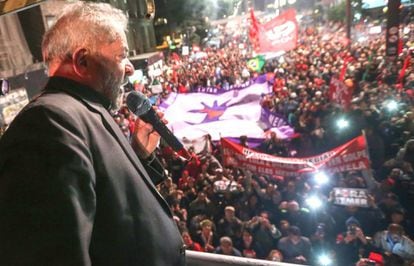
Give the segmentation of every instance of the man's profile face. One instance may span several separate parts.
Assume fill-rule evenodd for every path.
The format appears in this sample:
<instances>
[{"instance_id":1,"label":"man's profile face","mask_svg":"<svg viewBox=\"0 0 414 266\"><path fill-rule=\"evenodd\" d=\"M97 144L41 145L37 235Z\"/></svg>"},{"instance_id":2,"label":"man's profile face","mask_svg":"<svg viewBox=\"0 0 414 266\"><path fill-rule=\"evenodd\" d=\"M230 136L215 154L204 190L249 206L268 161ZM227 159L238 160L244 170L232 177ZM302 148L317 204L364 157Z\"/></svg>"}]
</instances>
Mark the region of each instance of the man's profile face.
<instances>
[{"instance_id":1,"label":"man's profile face","mask_svg":"<svg viewBox=\"0 0 414 266\"><path fill-rule=\"evenodd\" d=\"M128 76L133 75L134 69L131 63L128 59L128 48L125 34L121 34L114 42L108 44L104 44L99 47L95 57L95 68L93 68L92 73L96 78L96 89L110 100L114 109L120 108L118 99L121 95L121 86L127 83Z\"/></svg>"}]
</instances>

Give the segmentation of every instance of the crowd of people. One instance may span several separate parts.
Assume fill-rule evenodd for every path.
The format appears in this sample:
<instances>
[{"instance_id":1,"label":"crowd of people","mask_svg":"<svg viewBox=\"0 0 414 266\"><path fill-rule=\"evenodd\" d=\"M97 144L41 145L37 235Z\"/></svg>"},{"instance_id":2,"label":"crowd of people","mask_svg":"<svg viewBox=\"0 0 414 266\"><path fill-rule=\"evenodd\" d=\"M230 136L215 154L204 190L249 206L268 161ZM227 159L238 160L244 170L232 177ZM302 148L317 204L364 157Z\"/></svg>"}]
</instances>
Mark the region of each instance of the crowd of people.
<instances>
[{"instance_id":1,"label":"crowd of people","mask_svg":"<svg viewBox=\"0 0 414 266\"><path fill-rule=\"evenodd\" d=\"M368 174L357 171L338 173L330 176L330 184L324 188L315 187L310 174L276 178L247 171L242 168L222 166L219 143L211 143L213 148L205 154L194 154L191 162L185 163L167 147L162 147L158 152L168 173L168 180L159 186L159 191L168 201L188 249L198 251L303 264L318 264L318 258L324 254L333 259L335 265L367 265L371 258L381 265L410 265L414 260L414 227L412 223L414 212L411 202L414 198L414 135L413 106L414 72L412 55L414 51L412 31L403 36L404 46L397 60L390 62L386 60L384 35L376 35L359 42L355 41L349 45L343 41L344 29L342 24L329 23L324 26L313 25L301 30L298 47L280 57L268 60L260 73L248 69L246 62L252 55L247 38L247 30L233 40L230 33L223 33L221 47L205 48L205 57L198 58L174 55L166 58L166 67L162 76L158 78L163 86L163 98L170 92L187 93L200 86L222 88L254 78L261 74L271 75L269 81L273 89L271 94L263 95L262 106L282 115L296 131L295 138L281 141L274 133L258 147L259 151L282 157L304 157L324 152L364 132L368 143L372 169ZM333 205L332 187L366 188L370 191L368 208ZM344 73L344 82L348 89L353 89L353 97L348 108L329 101L329 87L331 78L339 76L346 60L348 64ZM315 189L326 200L320 209L313 209L306 205L306 197ZM125 107L117 117L123 117L119 123L125 130L127 136L134 118ZM352 126L340 132L334 122L345 115ZM247 138L241 135L241 145L248 145ZM393 110L386 104L392 101L396 103ZM353 30L362 32L367 29L361 26ZM143 88L144 92L151 96L149 88Z\"/></svg>"},{"instance_id":2,"label":"crowd of people","mask_svg":"<svg viewBox=\"0 0 414 266\"><path fill-rule=\"evenodd\" d=\"M229 167L223 164L220 143L211 142L207 151L197 154L191 148L192 158L188 163L162 143L156 152L168 174L166 180L157 186L158 191L167 201L187 249L196 251L309 265L319 265L321 256L332 258L334 265L344 266L353 265L365 266L374 261L379 265L414 265L414 223L414 140L414 32L411 25L404 25L412 31L404 32L402 49L398 58L390 62L385 53L385 36L377 35L350 43L343 37L344 27L337 23L326 22L319 25L309 25L301 30L297 48L282 55L268 60L260 72L248 69L247 60L254 55L248 40L248 28L239 27L237 36L222 27L220 47L201 47L202 56L179 56L176 52L167 54L165 71L156 79L162 86L161 101L171 92L188 93L200 86L223 89L266 74L273 93L263 95L261 106L281 115L296 130L293 139L281 140L273 133L257 147L258 151L281 157L304 157L322 153L364 132L368 143L371 168L367 171L351 171L331 174L327 185L319 186L313 182L311 173L292 176L270 176L245 170L243 166ZM335 195L331 193L333 187L369 189L368 207L334 205ZM331 80L342 75L346 87L353 90L353 96L349 106L338 105L330 100L329 91ZM136 124L134 115L124 105L114 116L114 120L121 128L126 138L130 138ZM308 196L316 191L323 200L323 204L319 209L307 204ZM337 129L335 122L341 117L346 117L351 124L348 128ZM149 96L153 96L148 85L137 88ZM247 136L240 136L240 143L249 146ZM359 26L353 30L364 33L365 27Z\"/></svg>"}]
</instances>

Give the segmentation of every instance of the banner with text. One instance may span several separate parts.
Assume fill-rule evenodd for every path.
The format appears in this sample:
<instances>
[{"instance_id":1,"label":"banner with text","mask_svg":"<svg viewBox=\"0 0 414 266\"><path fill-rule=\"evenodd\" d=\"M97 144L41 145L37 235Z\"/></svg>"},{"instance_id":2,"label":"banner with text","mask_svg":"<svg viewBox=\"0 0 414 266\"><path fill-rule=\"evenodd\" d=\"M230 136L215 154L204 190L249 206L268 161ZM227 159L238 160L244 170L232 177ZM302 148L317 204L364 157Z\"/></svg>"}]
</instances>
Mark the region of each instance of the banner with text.
<instances>
[{"instance_id":1,"label":"banner with text","mask_svg":"<svg viewBox=\"0 0 414 266\"><path fill-rule=\"evenodd\" d=\"M302 173L313 172L322 170L330 173L334 173L355 170L370 169L370 164L365 137L361 135L342 145L334 149L316 156L300 158L290 158L278 157L258 152L254 150L241 146L222 137L221 141L223 152L223 161L225 166L234 166L247 169L254 173L263 174L274 176L293 176Z\"/></svg>"},{"instance_id":2,"label":"banner with text","mask_svg":"<svg viewBox=\"0 0 414 266\"><path fill-rule=\"evenodd\" d=\"M258 53L277 52L282 51L287 51L291 50L295 48L297 44L298 34L298 24L296 18L296 10L292 9L288 9L277 17L264 24L261 24L255 20L252 20L252 24L254 24L251 28L256 30L251 30L253 33L250 39L253 40L255 51Z\"/></svg>"},{"instance_id":3,"label":"banner with text","mask_svg":"<svg viewBox=\"0 0 414 266\"><path fill-rule=\"evenodd\" d=\"M165 118L168 122L167 126L173 131L175 136L181 139L185 138L192 140L200 137L209 134L214 141L219 141L221 137L239 137L243 135L250 137L263 137L264 130L260 123L261 107L260 102L263 94L271 93L271 88L266 82L260 83L256 81L252 84L244 89L235 89L216 94L212 90L207 93L170 93L167 99L165 99L159 107L165 114Z\"/></svg>"},{"instance_id":4,"label":"banner with text","mask_svg":"<svg viewBox=\"0 0 414 266\"><path fill-rule=\"evenodd\" d=\"M254 84L254 81L250 80L247 81L241 84L236 84L230 85L226 87L220 87L212 86L206 87L200 86L192 88L191 92L194 93L218 94L221 94L230 91L235 90L235 91L244 89ZM265 83L263 82L255 82L258 83Z\"/></svg>"},{"instance_id":5,"label":"banner with text","mask_svg":"<svg viewBox=\"0 0 414 266\"><path fill-rule=\"evenodd\" d=\"M288 125L288 124L283 115L279 114L280 113L273 112L266 108L263 108L262 107L260 120L264 123L267 128L271 128L274 127L276 128Z\"/></svg>"},{"instance_id":6,"label":"banner with text","mask_svg":"<svg viewBox=\"0 0 414 266\"><path fill-rule=\"evenodd\" d=\"M333 188L334 202L334 204L345 206L351 206L368 207L368 191L365 189L350 188L336 187L337 188Z\"/></svg>"}]
</instances>

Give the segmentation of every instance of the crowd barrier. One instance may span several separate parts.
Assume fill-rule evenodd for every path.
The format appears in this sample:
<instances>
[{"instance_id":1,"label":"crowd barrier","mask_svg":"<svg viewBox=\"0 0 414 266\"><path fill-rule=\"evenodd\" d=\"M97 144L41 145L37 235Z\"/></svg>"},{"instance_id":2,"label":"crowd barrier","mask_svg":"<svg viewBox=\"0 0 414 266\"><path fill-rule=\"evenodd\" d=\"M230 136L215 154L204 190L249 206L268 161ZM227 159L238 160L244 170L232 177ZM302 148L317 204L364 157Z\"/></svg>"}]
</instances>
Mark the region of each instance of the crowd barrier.
<instances>
[{"instance_id":1,"label":"crowd barrier","mask_svg":"<svg viewBox=\"0 0 414 266\"><path fill-rule=\"evenodd\" d=\"M227 266L231 265L244 266L294 266L298 264L293 264L278 262L247 258L215 254L208 253L202 252L188 251L187 249L186 254L186 258L187 266Z\"/></svg>"}]
</instances>

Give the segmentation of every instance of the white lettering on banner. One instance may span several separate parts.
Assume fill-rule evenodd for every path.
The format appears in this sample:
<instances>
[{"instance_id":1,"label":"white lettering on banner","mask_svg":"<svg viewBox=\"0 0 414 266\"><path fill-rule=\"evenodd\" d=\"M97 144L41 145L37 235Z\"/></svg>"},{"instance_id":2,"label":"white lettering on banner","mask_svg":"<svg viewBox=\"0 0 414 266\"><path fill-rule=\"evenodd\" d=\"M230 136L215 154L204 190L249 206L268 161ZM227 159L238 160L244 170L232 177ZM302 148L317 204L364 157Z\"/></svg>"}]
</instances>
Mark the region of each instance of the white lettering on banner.
<instances>
[{"instance_id":1,"label":"white lettering on banner","mask_svg":"<svg viewBox=\"0 0 414 266\"><path fill-rule=\"evenodd\" d=\"M328 152L319 156L313 157L306 159L305 160L310 163L314 164L318 164L324 161L325 161L330 158L336 154L336 152Z\"/></svg>"},{"instance_id":2,"label":"white lettering on banner","mask_svg":"<svg viewBox=\"0 0 414 266\"><path fill-rule=\"evenodd\" d=\"M273 40L271 43L273 44L271 45L278 45L286 43L293 41L294 37L293 39L293 36L285 36L287 37L283 37L277 40Z\"/></svg>"},{"instance_id":3,"label":"white lettering on banner","mask_svg":"<svg viewBox=\"0 0 414 266\"><path fill-rule=\"evenodd\" d=\"M277 116L273 114L270 114L268 120L270 124L274 127L278 127L283 126L286 124L283 118Z\"/></svg>"},{"instance_id":4,"label":"white lettering on banner","mask_svg":"<svg viewBox=\"0 0 414 266\"><path fill-rule=\"evenodd\" d=\"M368 204L367 200L366 199L362 199L346 198L338 198L336 204L340 205L351 206L349 205L356 206L364 206Z\"/></svg>"},{"instance_id":5,"label":"white lettering on banner","mask_svg":"<svg viewBox=\"0 0 414 266\"><path fill-rule=\"evenodd\" d=\"M272 29L266 31L266 35L269 40L273 42L283 43L291 41L293 39L294 33L296 29L296 25L295 23L291 21L287 21L287 22L281 25L273 27Z\"/></svg>"},{"instance_id":6,"label":"white lettering on banner","mask_svg":"<svg viewBox=\"0 0 414 266\"><path fill-rule=\"evenodd\" d=\"M254 83L250 80L238 85L235 85L233 84L226 88L222 87L223 88L211 87L196 87L193 91L193 92L204 93L212 94L216 94L227 91L236 90L241 90L246 88L252 85Z\"/></svg>"},{"instance_id":7,"label":"white lettering on banner","mask_svg":"<svg viewBox=\"0 0 414 266\"><path fill-rule=\"evenodd\" d=\"M343 163L341 156L337 156L339 157L334 157L330 160L327 162L327 166L332 167L340 164L344 164Z\"/></svg>"},{"instance_id":8,"label":"white lettering on banner","mask_svg":"<svg viewBox=\"0 0 414 266\"><path fill-rule=\"evenodd\" d=\"M367 156L367 152L365 151L359 151L357 152L343 155L342 157L344 161L344 162L348 162L358 160L362 158L366 158Z\"/></svg>"},{"instance_id":9,"label":"white lettering on banner","mask_svg":"<svg viewBox=\"0 0 414 266\"><path fill-rule=\"evenodd\" d=\"M223 153L225 157L231 157L232 159L225 160L225 164L230 165L234 165L240 167L251 168L252 171L261 174L266 174L290 176L303 172L314 172L322 169L325 171L333 173L355 170L369 169L370 163L366 149L366 144L364 136L359 136L345 144L325 153L313 157L301 158L286 158L278 157L258 152L231 142L222 138Z\"/></svg>"},{"instance_id":10,"label":"white lettering on banner","mask_svg":"<svg viewBox=\"0 0 414 266\"><path fill-rule=\"evenodd\" d=\"M353 162L355 163L341 165L334 167L330 168L330 171L335 173L338 172L343 172L353 170L359 170L366 169L368 168L366 164L362 161L357 161L359 162Z\"/></svg>"},{"instance_id":11,"label":"white lettering on banner","mask_svg":"<svg viewBox=\"0 0 414 266\"><path fill-rule=\"evenodd\" d=\"M333 188L334 199L334 203L338 205L350 206L354 206L367 207L368 205L368 194L366 189L346 188Z\"/></svg>"}]
</instances>

